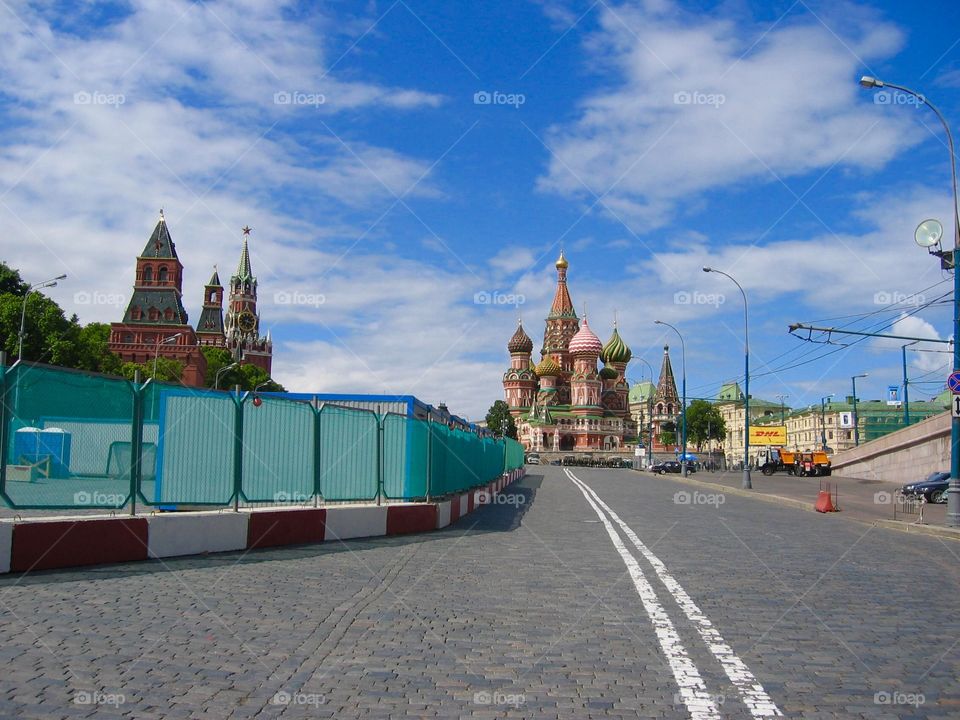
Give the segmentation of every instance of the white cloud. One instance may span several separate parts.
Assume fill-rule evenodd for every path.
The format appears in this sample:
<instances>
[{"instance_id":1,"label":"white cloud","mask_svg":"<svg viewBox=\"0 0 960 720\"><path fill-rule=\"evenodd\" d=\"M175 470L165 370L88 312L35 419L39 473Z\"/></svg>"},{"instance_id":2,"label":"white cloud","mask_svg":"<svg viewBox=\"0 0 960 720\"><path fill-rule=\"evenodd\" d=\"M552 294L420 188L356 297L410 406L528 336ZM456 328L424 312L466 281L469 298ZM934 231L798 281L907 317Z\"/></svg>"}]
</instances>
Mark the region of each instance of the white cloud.
<instances>
[{"instance_id":1,"label":"white cloud","mask_svg":"<svg viewBox=\"0 0 960 720\"><path fill-rule=\"evenodd\" d=\"M862 18L843 27L843 42L816 20L785 19L764 34L725 19L681 13L663 2L644 9L626 5L606 6L600 15L600 31L587 43L600 71L620 77L620 82L585 99L574 122L553 127L548 143L556 154L538 183L541 189L593 201L593 195L604 196L603 208L623 219L656 226L666 222L682 197L686 203L710 189L756 180L772 182L835 166L876 169L918 138L902 109L873 104L855 80L865 58L887 56L899 48L902 36L894 27Z\"/></svg>"}]
</instances>

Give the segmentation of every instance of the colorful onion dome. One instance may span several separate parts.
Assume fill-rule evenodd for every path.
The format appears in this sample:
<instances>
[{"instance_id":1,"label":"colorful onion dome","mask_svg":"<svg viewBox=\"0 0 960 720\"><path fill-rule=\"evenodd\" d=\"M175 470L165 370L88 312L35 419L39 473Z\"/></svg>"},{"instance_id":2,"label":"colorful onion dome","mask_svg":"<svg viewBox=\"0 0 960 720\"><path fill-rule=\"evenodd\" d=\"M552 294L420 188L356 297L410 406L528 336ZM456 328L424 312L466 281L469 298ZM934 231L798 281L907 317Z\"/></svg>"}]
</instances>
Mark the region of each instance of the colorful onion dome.
<instances>
[{"instance_id":1,"label":"colorful onion dome","mask_svg":"<svg viewBox=\"0 0 960 720\"><path fill-rule=\"evenodd\" d=\"M524 332L521 322L518 326L516 331L508 343L507 348L510 353L530 353L533 349L533 343L530 337Z\"/></svg>"},{"instance_id":2,"label":"colorful onion dome","mask_svg":"<svg viewBox=\"0 0 960 720\"><path fill-rule=\"evenodd\" d=\"M564 254L562 249L559 257L554 266L558 269L568 269L569 264Z\"/></svg>"},{"instance_id":3,"label":"colorful onion dome","mask_svg":"<svg viewBox=\"0 0 960 720\"><path fill-rule=\"evenodd\" d=\"M579 330L571 339L569 345L569 350L572 355L591 355L597 358L602 350L602 345L599 339L592 331L589 327L586 317L584 317L583 324Z\"/></svg>"},{"instance_id":4,"label":"colorful onion dome","mask_svg":"<svg viewBox=\"0 0 960 720\"><path fill-rule=\"evenodd\" d=\"M621 363L628 363L632 357L632 352L619 335L617 328L614 327L613 334L604 347L600 357L606 363L610 363L614 362Z\"/></svg>"},{"instance_id":5,"label":"colorful onion dome","mask_svg":"<svg viewBox=\"0 0 960 720\"><path fill-rule=\"evenodd\" d=\"M561 368L551 357L547 356L536 366L535 371L539 377L559 377L562 372Z\"/></svg>"},{"instance_id":6,"label":"colorful onion dome","mask_svg":"<svg viewBox=\"0 0 960 720\"><path fill-rule=\"evenodd\" d=\"M606 365L600 370L599 374L600 378L605 379L616 379L619 374L616 370L608 365Z\"/></svg>"}]
</instances>

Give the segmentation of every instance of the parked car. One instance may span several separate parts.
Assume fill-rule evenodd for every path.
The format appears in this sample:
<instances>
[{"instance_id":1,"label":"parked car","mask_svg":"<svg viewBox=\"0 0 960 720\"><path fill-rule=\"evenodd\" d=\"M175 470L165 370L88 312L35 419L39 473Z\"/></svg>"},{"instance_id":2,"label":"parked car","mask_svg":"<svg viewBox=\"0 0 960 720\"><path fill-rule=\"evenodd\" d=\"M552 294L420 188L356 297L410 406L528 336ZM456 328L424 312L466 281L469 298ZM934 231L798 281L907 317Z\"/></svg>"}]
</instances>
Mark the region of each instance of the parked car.
<instances>
[{"instance_id":1,"label":"parked car","mask_svg":"<svg viewBox=\"0 0 960 720\"><path fill-rule=\"evenodd\" d=\"M526 464L537 465L541 465L541 459L539 454L535 453L528 453L525 460Z\"/></svg>"},{"instance_id":2,"label":"parked car","mask_svg":"<svg viewBox=\"0 0 960 720\"><path fill-rule=\"evenodd\" d=\"M677 461L666 461L654 464L650 469L653 472L658 474L675 473L681 473L682 467L681 463ZM687 465L687 472L690 474L695 472L694 463L690 462Z\"/></svg>"},{"instance_id":3,"label":"parked car","mask_svg":"<svg viewBox=\"0 0 960 720\"><path fill-rule=\"evenodd\" d=\"M924 497L928 502L935 503L946 503L950 476L950 472L934 472L925 479L918 482L907 484L901 487L899 493L907 497Z\"/></svg>"}]
</instances>

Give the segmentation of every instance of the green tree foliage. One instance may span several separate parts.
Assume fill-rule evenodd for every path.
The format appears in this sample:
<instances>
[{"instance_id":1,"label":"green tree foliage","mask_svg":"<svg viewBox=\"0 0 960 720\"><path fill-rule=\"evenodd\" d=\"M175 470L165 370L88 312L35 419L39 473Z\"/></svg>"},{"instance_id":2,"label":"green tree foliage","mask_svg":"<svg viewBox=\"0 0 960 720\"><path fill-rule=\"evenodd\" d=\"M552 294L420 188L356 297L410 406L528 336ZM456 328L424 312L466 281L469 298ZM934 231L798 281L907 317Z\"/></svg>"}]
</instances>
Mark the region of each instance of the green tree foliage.
<instances>
[{"instance_id":1,"label":"green tree foliage","mask_svg":"<svg viewBox=\"0 0 960 720\"><path fill-rule=\"evenodd\" d=\"M668 421L661 424L660 428L659 441L661 445L668 446L672 446L677 444L677 424Z\"/></svg>"},{"instance_id":2,"label":"green tree foliage","mask_svg":"<svg viewBox=\"0 0 960 720\"><path fill-rule=\"evenodd\" d=\"M220 374L219 389L231 389L238 385L244 390L252 391L258 388L263 392L285 392L285 388L270 378L264 370L248 363L242 363L238 366L227 370ZM235 362L234 356L226 348L208 347L200 348L207 361L207 367L205 381L206 387L214 387L219 372Z\"/></svg>"},{"instance_id":3,"label":"green tree foliage","mask_svg":"<svg viewBox=\"0 0 960 720\"><path fill-rule=\"evenodd\" d=\"M724 421L718 408L707 401L698 399L691 402L686 411L688 441L699 449L709 440L723 440L726 435L726 429Z\"/></svg>"},{"instance_id":4,"label":"green tree foliage","mask_svg":"<svg viewBox=\"0 0 960 720\"><path fill-rule=\"evenodd\" d=\"M182 362L158 356L156 364L156 380L161 382L178 383L181 378L184 366ZM124 362L119 368L119 374L129 380L133 380L138 369L141 374L141 382L153 377L154 362L143 363Z\"/></svg>"},{"instance_id":5,"label":"green tree foliage","mask_svg":"<svg viewBox=\"0 0 960 720\"><path fill-rule=\"evenodd\" d=\"M513 417L509 411L509 406L504 400L496 400L487 412L486 419L487 427L498 437L509 437L515 440L517 439L517 428Z\"/></svg>"}]
</instances>

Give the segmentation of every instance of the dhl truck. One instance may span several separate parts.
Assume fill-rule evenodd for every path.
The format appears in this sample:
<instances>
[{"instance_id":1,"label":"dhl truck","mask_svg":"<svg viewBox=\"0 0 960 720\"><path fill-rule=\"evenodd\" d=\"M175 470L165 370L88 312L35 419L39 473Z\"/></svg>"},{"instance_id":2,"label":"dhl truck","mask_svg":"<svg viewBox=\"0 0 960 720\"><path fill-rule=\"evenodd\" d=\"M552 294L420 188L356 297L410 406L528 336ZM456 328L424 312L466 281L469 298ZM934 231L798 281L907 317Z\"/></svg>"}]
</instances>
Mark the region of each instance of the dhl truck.
<instances>
[{"instance_id":1,"label":"dhl truck","mask_svg":"<svg viewBox=\"0 0 960 720\"><path fill-rule=\"evenodd\" d=\"M802 452L791 451L781 447L765 447L758 450L757 464L763 474L768 476L778 471L785 470L789 475L806 476L829 476L831 472L831 463L826 453L822 451Z\"/></svg>"}]
</instances>

